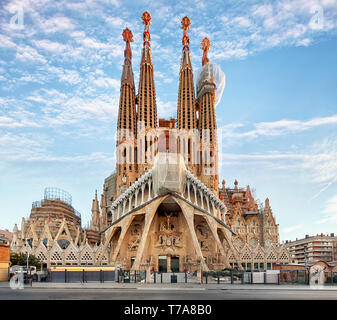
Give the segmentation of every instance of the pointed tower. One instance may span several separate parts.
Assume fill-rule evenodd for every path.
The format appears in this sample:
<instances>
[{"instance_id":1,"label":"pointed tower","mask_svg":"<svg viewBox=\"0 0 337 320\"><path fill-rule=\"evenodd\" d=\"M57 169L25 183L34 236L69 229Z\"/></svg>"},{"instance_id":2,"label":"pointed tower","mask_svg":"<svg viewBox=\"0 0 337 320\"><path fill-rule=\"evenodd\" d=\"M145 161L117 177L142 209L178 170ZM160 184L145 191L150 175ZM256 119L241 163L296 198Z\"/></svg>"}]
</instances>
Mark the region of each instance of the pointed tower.
<instances>
[{"instance_id":1,"label":"pointed tower","mask_svg":"<svg viewBox=\"0 0 337 320\"><path fill-rule=\"evenodd\" d=\"M188 169L195 174L196 172L196 165L195 141L192 141L197 137L196 133L197 129L196 120L196 115L195 96L193 76L191 57L189 47L189 42L188 31L191 25L189 18L185 16L181 22L181 27L184 31L182 42L183 46L179 78L178 104L177 111L177 127L181 132L180 136L178 139L178 150L183 156Z\"/></svg>"},{"instance_id":2,"label":"pointed tower","mask_svg":"<svg viewBox=\"0 0 337 320\"><path fill-rule=\"evenodd\" d=\"M198 121L201 147L201 167L200 178L206 186L213 190L217 196L219 192L218 171L218 159L217 138L215 112L215 105L216 85L212 70L207 54L210 47L210 42L208 38L204 38L201 43L201 49L203 50L202 65L202 71L197 84L197 102L199 110L199 117Z\"/></svg>"},{"instance_id":3,"label":"pointed tower","mask_svg":"<svg viewBox=\"0 0 337 320\"><path fill-rule=\"evenodd\" d=\"M135 91L134 80L131 61L132 55L130 44L133 40L132 32L127 27L123 32L123 38L126 43L126 46L124 52L124 63L122 76L121 80L120 99L118 115L117 136L117 143L116 154L117 162L116 193L115 198L117 198L120 194L124 190L134 182L136 178L135 151L136 127L136 114Z\"/></svg>"},{"instance_id":4,"label":"pointed tower","mask_svg":"<svg viewBox=\"0 0 337 320\"><path fill-rule=\"evenodd\" d=\"M102 193L101 196L100 206L102 214L101 221L101 228L103 228L103 229L107 227L107 204L106 199L104 193Z\"/></svg>"},{"instance_id":5,"label":"pointed tower","mask_svg":"<svg viewBox=\"0 0 337 320\"><path fill-rule=\"evenodd\" d=\"M96 189L95 196L95 197L92 204L92 208L91 210L92 214L92 218L90 224L90 229L97 231L98 231L101 229L100 222L100 216L99 205L97 197L97 191Z\"/></svg>"},{"instance_id":6,"label":"pointed tower","mask_svg":"<svg viewBox=\"0 0 337 320\"><path fill-rule=\"evenodd\" d=\"M157 128L157 113L153 65L150 43L149 25L151 25L151 16L146 10L141 17L144 25L143 40L143 45L140 68L139 87L137 98L138 109L137 112L137 130L138 134L137 139L137 146L138 150L137 157L139 165L139 176L152 167L154 157L157 152L154 144L156 140L155 133L153 129Z\"/></svg>"}]
</instances>

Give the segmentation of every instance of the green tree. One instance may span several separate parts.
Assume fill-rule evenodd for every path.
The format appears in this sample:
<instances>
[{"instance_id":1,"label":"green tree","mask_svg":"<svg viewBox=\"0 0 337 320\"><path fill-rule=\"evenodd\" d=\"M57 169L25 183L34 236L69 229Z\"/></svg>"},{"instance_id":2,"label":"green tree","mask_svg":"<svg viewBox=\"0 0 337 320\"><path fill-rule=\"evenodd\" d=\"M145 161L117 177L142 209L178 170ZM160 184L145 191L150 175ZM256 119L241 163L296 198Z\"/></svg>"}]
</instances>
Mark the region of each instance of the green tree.
<instances>
[{"instance_id":1,"label":"green tree","mask_svg":"<svg viewBox=\"0 0 337 320\"><path fill-rule=\"evenodd\" d=\"M28 255L24 254L11 253L10 258L11 263L12 267L14 265L26 266L27 264L27 256ZM29 267L30 266L34 266L38 268L41 267L41 262L38 258L31 254L30 253L28 260Z\"/></svg>"}]
</instances>

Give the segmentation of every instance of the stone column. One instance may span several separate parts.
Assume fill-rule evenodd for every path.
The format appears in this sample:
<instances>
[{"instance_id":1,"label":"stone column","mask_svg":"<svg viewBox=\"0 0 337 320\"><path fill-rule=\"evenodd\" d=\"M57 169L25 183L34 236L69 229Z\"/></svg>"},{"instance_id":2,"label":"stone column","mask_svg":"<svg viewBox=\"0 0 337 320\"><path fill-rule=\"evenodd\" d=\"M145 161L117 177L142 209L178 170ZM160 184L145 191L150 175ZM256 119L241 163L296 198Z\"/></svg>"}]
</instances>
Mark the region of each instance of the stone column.
<instances>
[{"instance_id":1,"label":"stone column","mask_svg":"<svg viewBox=\"0 0 337 320\"><path fill-rule=\"evenodd\" d=\"M148 200L149 202L152 198L151 193L151 184L152 180L150 179L149 178L148 185Z\"/></svg>"},{"instance_id":2,"label":"stone column","mask_svg":"<svg viewBox=\"0 0 337 320\"><path fill-rule=\"evenodd\" d=\"M188 195L188 199L186 200L191 201L190 196L190 182L188 179L187 181Z\"/></svg>"},{"instance_id":3,"label":"stone column","mask_svg":"<svg viewBox=\"0 0 337 320\"><path fill-rule=\"evenodd\" d=\"M171 267L171 255L167 255L167 272L172 272Z\"/></svg>"},{"instance_id":4,"label":"stone column","mask_svg":"<svg viewBox=\"0 0 337 320\"><path fill-rule=\"evenodd\" d=\"M195 201L193 202L197 205L198 205L197 196L197 192L196 187L197 186L193 185L194 193Z\"/></svg>"},{"instance_id":5,"label":"stone column","mask_svg":"<svg viewBox=\"0 0 337 320\"><path fill-rule=\"evenodd\" d=\"M141 206L144 202L144 195L145 183L143 183L141 187L142 195L141 202Z\"/></svg>"},{"instance_id":6,"label":"stone column","mask_svg":"<svg viewBox=\"0 0 337 320\"><path fill-rule=\"evenodd\" d=\"M129 198L129 207L128 211L131 211L132 207L131 209L132 203L132 199L133 195L131 194Z\"/></svg>"},{"instance_id":7,"label":"stone column","mask_svg":"<svg viewBox=\"0 0 337 320\"><path fill-rule=\"evenodd\" d=\"M136 189L135 194L135 208L138 206L137 199L138 201L138 197L139 189Z\"/></svg>"},{"instance_id":8,"label":"stone column","mask_svg":"<svg viewBox=\"0 0 337 320\"><path fill-rule=\"evenodd\" d=\"M200 190L199 189L201 200L201 208L204 209L203 195L202 191Z\"/></svg>"}]
</instances>

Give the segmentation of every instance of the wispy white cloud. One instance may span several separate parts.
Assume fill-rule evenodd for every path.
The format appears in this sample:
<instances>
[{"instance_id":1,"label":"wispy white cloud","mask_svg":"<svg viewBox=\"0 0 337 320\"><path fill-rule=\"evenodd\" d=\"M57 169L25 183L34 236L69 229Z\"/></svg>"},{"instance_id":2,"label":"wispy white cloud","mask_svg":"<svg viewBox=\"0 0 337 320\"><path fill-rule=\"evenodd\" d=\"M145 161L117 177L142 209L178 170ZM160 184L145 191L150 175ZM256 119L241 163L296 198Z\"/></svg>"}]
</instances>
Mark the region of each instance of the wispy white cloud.
<instances>
[{"instance_id":1,"label":"wispy white cloud","mask_svg":"<svg viewBox=\"0 0 337 320\"><path fill-rule=\"evenodd\" d=\"M337 195L327 201L326 205L323 211L324 218L323 218L316 222L317 224L330 223L337 223Z\"/></svg>"},{"instance_id":2,"label":"wispy white cloud","mask_svg":"<svg viewBox=\"0 0 337 320\"><path fill-rule=\"evenodd\" d=\"M157 105L158 117L160 118L164 118L175 117L176 109L176 101L163 101L159 98L157 98Z\"/></svg>"},{"instance_id":3,"label":"wispy white cloud","mask_svg":"<svg viewBox=\"0 0 337 320\"><path fill-rule=\"evenodd\" d=\"M37 50L29 46L19 46L17 49L16 57L17 59L22 61L23 62L37 62L45 64L47 61L44 56L39 53L38 52Z\"/></svg>"},{"instance_id":4,"label":"wispy white cloud","mask_svg":"<svg viewBox=\"0 0 337 320\"><path fill-rule=\"evenodd\" d=\"M60 54L67 50L68 48L69 47L59 42L51 41L46 39L44 40L33 40L33 42L36 47L52 53Z\"/></svg>"},{"instance_id":5,"label":"wispy white cloud","mask_svg":"<svg viewBox=\"0 0 337 320\"><path fill-rule=\"evenodd\" d=\"M220 136L225 138L229 137L237 139L254 139L263 136L278 136L292 133L305 131L316 127L330 125L337 125L337 115L333 115L328 117L322 117L314 118L310 120L290 120L284 119L276 121L270 122L261 122L254 124L254 129L244 131L244 124L241 123L237 124L232 124L218 129ZM239 127L241 130L239 133L237 130Z\"/></svg>"},{"instance_id":6,"label":"wispy white cloud","mask_svg":"<svg viewBox=\"0 0 337 320\"><path fill-rule=\"evenodd\" d=\"M305 226L302 224L297 224L289 227L283 228L282 232L287 233L288 233L302 229Z\"/></svg>"}]
</instances>

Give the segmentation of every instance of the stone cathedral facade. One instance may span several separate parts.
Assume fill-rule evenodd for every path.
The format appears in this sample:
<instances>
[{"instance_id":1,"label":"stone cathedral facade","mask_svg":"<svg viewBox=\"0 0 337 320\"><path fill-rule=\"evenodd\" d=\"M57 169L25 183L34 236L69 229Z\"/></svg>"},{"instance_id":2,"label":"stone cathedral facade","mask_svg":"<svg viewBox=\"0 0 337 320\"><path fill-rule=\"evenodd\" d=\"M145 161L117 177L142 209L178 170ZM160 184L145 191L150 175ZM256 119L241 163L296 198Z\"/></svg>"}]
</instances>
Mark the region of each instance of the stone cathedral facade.
<instances>
[{"instance_id":1,"label":"stone cathedral facade","mask_svg":"<svg viewBox=\"0 0 337 320\"><path fill-rule=\"evenodd\" d=\"M190 27L189 17L184 17L181 22L183 34L176 119L157 119L157 109L150 33L151 15L145 11L141 17L144 25L143 42L138 90L135 85L132 64L132 32L126 28L122 33L125 44L117 127L116 171L105 179L102 194L99 202L96 194L92 206L92 218L88 228L82 228L80 220L74 209L61 199L44 201L39 208L34 207L28 221L22 220L21 231L15 225L12 251L34 253L46 265L114 264L126 270L152 270L162 272L196 271L200 268L205 271L227 268L250 269L271 269L273 263L290 263L290 257L287 249L279 244L278 228L268 198L263 205L258 205L249 186L241 188L236 180L231 188L224 181L219 186L218 167L218 149L215 107L217 88L214 65L209 60L207 54L211 43L206 37L201 44L203 55L201 60L202 70L196 81L196 91L190 51L188 31ZM47 205L55 207L50 210L42 209Z\"/></svg>"}]
</instances>

